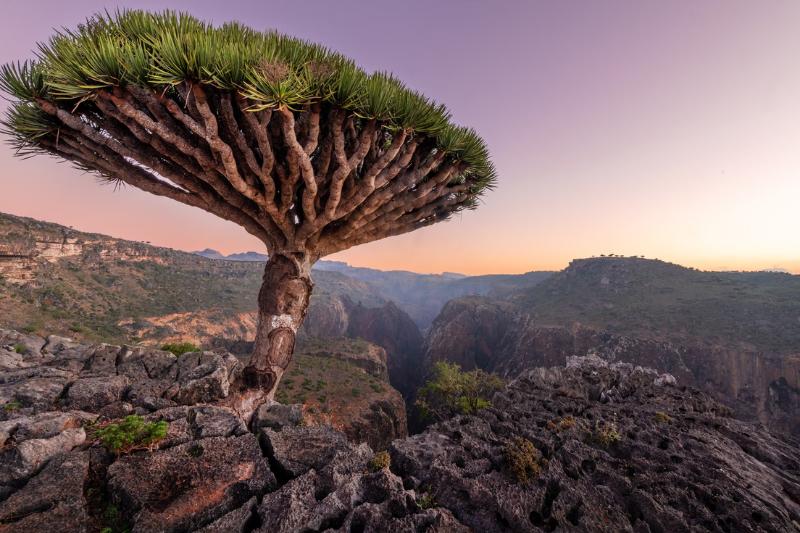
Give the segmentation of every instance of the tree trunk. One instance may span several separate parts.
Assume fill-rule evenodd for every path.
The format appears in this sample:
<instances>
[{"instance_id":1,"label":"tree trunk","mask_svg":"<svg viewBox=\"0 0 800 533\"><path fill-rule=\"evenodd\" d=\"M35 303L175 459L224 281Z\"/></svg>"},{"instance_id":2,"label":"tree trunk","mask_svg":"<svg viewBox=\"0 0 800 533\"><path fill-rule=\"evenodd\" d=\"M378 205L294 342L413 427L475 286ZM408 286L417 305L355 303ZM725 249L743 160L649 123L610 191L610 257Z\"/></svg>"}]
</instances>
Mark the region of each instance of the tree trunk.
<instances>
[{"instance_id":1,"label":"tree trunk","mask_svg":"<svg viewBox=\"0 0 800 533\"><path fill-rule=\"evenodd\" d=\"M257 331L252 356L244 372L244 380L247 387L265 392L267 398L272 399L279 382L292 357L296 334L305 317L313 285L310 274L311 262L307 254L291 252L273 252L266 265L258 300L259 312Z\"/></svg>"}]
</instances>

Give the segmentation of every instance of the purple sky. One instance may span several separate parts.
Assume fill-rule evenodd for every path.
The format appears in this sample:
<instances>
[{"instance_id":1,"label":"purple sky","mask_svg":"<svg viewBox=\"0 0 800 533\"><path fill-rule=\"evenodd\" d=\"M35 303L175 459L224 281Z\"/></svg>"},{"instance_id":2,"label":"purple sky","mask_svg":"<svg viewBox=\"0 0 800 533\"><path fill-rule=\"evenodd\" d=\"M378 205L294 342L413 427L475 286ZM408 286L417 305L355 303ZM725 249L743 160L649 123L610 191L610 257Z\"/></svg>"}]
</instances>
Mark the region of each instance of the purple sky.
<instances>
[{"instance_id":1,"label":"purple sky","mask_svg":"<svg viewBox=\"0 0 800 533\"><path fill-rule=\"evenodd\" d=\"M499 187L484 198L485 205L443 224L357 248L333 257L359 265L433 272L445 270L478 273L562 268L571 258L609 253L655 257L702 268L756 269L777 267L800 271L800 1L599 2L329 1L102 2L41 0L37 2L5 1L0 22L0 62L30 57L36 42L48 38L53 27L73 26L96 11L118 7L175 8L218 23L235 19L258 29L273 28L325 44L356 59L366 70L391 70L411 86L448 105L457 121L476 128L488 141L500 175ZM6 148L0 149L0 211L50 220L84 229L183 249L216 248L226 253L262 247L242 229L194 209L131 189L116 193L54 159L18 160Z\"/></svg>"}]
</instances>

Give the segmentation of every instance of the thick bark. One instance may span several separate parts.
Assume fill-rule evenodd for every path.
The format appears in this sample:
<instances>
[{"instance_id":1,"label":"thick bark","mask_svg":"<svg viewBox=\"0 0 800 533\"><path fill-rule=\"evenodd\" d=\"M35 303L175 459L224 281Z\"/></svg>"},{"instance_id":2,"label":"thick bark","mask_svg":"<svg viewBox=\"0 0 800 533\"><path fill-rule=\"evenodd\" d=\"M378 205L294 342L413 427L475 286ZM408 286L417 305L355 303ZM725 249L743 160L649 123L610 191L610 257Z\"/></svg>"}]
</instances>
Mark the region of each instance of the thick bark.
<instances>
[{"instance_id":1,"label":"thick bark","mask_svg":"<svg viewBox=\"0 0 800 533\"><path fill-rule=\"evenodd\" d=\"M258 299L259 317L253 353L244 373L245 384L250 388L256 388L266 392L268 398L272 398L279 382L292 357L296 334L305 317L313 285L310 275L312 261L310 257L304 253L282 252L272 252L266 266Z\"/></svg>"}]
</instances>

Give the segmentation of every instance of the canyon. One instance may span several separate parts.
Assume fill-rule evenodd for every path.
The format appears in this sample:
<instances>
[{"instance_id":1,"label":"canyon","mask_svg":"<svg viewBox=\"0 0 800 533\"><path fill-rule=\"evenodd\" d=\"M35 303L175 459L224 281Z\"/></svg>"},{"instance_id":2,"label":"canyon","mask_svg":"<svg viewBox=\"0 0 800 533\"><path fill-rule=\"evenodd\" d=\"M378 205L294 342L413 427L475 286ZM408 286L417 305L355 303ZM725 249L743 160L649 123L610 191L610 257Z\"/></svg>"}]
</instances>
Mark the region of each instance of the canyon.
<instances>
[{"instance_id":1,"label":"canyon","mask_svg":"<svg viewBox=\"0 0 800 533\"><path fill-rule=\"evenodd\" d=\"M630 257L598 257L573 261L564 271L475 277L452 274L427 275L360 268L333 261L321 261L313 273L316 285L308 315L299 337L297 353L304 354L307 346L315 353L336 354L341 347L361 339L364 354L347 356L365 366L385 367L391 389L401 394L407 409L413 409L414 395L435 360L455 361L465 369L478 368L512 379L531 368L563 364L570 355L589 355L655 368L709 393L743 419L758 422L777 432L800 434L800 277L770 272L702 272L661 261ZM0 214L0 327L71 337L83 342L137 343L157 347L166 342L191 342L208 349L221 349L246 357L255 332L255 301L265 257L253 252L228 259L210 250L198 255L78 231L54 224ZM394 423L407 418L395 396L388 403Z\"/></svg>"}]
</instances>

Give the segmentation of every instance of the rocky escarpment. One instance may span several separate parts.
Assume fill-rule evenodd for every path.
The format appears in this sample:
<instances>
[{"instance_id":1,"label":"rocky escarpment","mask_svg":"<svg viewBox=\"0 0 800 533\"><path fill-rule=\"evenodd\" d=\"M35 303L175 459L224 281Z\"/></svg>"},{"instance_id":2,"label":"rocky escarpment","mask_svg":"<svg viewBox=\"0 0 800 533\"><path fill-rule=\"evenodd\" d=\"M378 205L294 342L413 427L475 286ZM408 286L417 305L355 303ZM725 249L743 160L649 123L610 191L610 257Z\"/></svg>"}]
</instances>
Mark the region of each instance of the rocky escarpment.
<instances>
[{"instance_id":1,"label":"rocky escarpment","mask_svg":"<svg viewBox=\"0 0 800 533\"><path fill-rule=\"evenodd\" d=\"M734 409L737 416L766 424L773 429L800 435L800 354L771 355L760 351L733 348L700 341L682 344L616 334L577 324L567 327L543 327L529 314L521 311L510 302L475 297L455 300L447 305L429 333L426 342L426 361L452 360L467 368L477 367L512 377L527 369L542 366L562 365L569 355L595 354L609 361L623 361L654 368L674 375L682 382L705 390Z\"/></svg>"},{"instance_id":2,"label":"rocky escarpment","mask_svg":"<svg viewBox=\"0 0 800 533\"><path fill-rule=\"evenodd\" d=\"M167 408L224 401L230 395L243 367L242 359L227 352L194 352L177 357L171 353L146 346L87 345L57 336L45 338L0 329L0 418L46 411L56 406L71 412L70 419L58 418L57 423L76 425L78 421L95 420L88 413L114 418L134 413L147 414ZM301 418L308 423L329 423L356 442L366 442L378 449L385 448L392 439L408 435L403 397L387 383L386 354L381 348L362 341L339 339L323 344L304 344L308 354L302 348L292 362L278 392L278 396L301 404Z\"/></svg>"},{"instance_id":3,"label":"rocky escarpment","mask_svg":"<svg viewBox=\"0 0 800 533\"><path fill-rule=\"evenodd\" d=\"M596 357L570 358L567 367L529 370L493 398L493 406L473 416L453 418L411 438L394 440L384 458L364 444L354 444L328 426L304 426L298 405L263 404L248 422L223 405L225 384L236 371L225 356L197 354L175 360L165 353L116 351L100 347L84 358L68 342L19 336L15 340L20 349L2 353L4 364L2 391L7 402L0 425L0 531L31 532L56 527L64 531L201 531L205 532L384 531L659 531L798 531L800 519L800 459L797 441L781 440L749 424L730 418L728 410L702 393L676 385L674 377L624 364L610 364ZM169 424L166 437L155 445L116 457L93 440L94 427L132 410ZM160 383L131 395L120 383L137 376ZM158 406L154 390L172 390ZM64 373L78 373L78 380L66 387Z\"/></svg>"}]
</instances>

